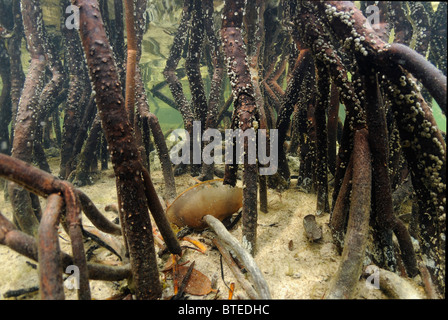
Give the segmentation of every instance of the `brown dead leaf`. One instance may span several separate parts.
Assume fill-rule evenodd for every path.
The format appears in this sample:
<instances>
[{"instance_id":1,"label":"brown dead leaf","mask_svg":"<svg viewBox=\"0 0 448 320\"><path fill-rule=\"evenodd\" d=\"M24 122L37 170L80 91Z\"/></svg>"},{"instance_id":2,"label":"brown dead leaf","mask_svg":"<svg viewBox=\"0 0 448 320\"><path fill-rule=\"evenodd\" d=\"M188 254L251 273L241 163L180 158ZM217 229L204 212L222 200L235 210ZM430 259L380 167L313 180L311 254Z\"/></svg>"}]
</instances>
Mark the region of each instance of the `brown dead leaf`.
<instances>
[{"instance_id":1,"label":"brown dead leaf","mask_svg":"<svg viewBox=\"0 0 448 320\"><path fill-rule=\"evenodd\" d=\"M206 295L212 291L211 280L206 276L197 270L193 269L189 280L185 290L186 293L199 296ZM185 266L178 266L177 279L178 283L181 283L187 272L189 268Z\"/></svg>"}]
</instances>

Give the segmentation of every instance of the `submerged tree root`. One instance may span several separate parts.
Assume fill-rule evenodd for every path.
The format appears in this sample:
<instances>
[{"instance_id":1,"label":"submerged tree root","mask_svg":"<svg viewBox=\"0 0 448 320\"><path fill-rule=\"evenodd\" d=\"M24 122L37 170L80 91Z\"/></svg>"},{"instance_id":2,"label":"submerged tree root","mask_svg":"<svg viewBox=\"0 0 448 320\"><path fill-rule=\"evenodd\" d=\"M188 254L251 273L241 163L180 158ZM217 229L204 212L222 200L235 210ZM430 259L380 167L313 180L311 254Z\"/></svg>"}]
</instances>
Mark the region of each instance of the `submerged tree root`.
<instances>
[{"instance_id":1,"label":"submerged tree root","mask_svg":"<svg viewBox=\"0 0 448 320\"><path fill-rule=\"evenodd\" d=\"M425 297L410 283L409 279L406 279L393 272L381 268L375 269L375 273L378 277L376 285L378 285L380 290L384 292L389 298L394 299L422 299Z\"/></svg>"},{"instance_id":2,"label":"submerged tree root","mask_svg":"<svg viewBox=\"0 0 448 320\"><path fill-rule=\"evenodd\" d=\"M98 18L101 14L95 0L73 0L72 3L80 7L80 33L89 68L89 72L97 95L97 106L108 145L116 177L118 202L122 229L128 246L137 299L156 299L160 297L162 292L156 261L151 221L149 215L146 195L142 175L145 170L136 141L132 125L134 118L129 118L128 110L126 110L117 71L112 53L102 20ZM166 217L158 215L153 215L155 219L163 219L158 223L167 224ZM175 238L176 243L176 249L174 253L180 253L181 249ZM134 106L130 106L128 100L128 107L133 110Z\"/></svg>"},{"instance_id":3,"label":"submerged tree root","mask_svg":"<svg viewBox=\"0 0 448 320\"><path fill-rule=\"evenodd\" d=\"M370 210L371 186L371 181L372 177L370 159L370 151L368 143L367 130L363 129L355 132L354 145L354 152L353 166L352 197L343 252L342 253L342 260L326 295L326 299L349 299L353 297L355 288L362 272L362 268L367 244Z\"/></svg>"},{"instance_id":4,"label":"submerged tree root","mask_svg":"<svg viewBox=\"0 0 448 320\"><path fill-rule=\"evenodd\" d=\"M251 255L247 250L243 248L236 238L231 235L224 226L219 220L210 215L206 215L203 219L207 224L217 235L219 239L225 247L228 250L235 253L235 254L240 260L246 268L249 274L252 279L256 289L259 299L271 299L269 288L260 270Z\"/></svg>"},{"instance_id":5,"label":"submerged tree root","mask_svg":"<svg viewBox=\"0 0 448 320\"><path fill-rule=\"evenodd\" d=\"M224 17L220 33L223 40L223 49L227 63L227 72L229 76L234 98L234 110L232 123L233 129L241 129L243 133L247 130L254 130L254 124L259 122L259 111L256 104L254 88L252 82L250 69L248 64L246 52L242 33L243 15L244 6L243 2L225 1L224 12ZM243 241L252 255L256 250L257 218L257 192L258 170L257 164L251 164L248 159L249 145L256 145L256 141L243 138L244 151L243 194L243 211L242 215L243 225ZM232 170L232 179L224 178L224 184L236 185L236 172L237 166L234 161L232 167L226 166L226 177L229 176L228 172Z\"/></svg>"},{"instance_id":6,"label":"submerged tree root","mask_svg":"<svg viewBox=\"0 0 448 320\"><path fill-rule=\"evenodd\" d=\"M26 256L42 263L40 268L41 288L41 298L46 299L63 299L61 268L71 264L76 265L80 270L80 286L79 295L80 299L90 299L89 279L115 280L125 273L127 278L131 273L128 268L119 267L116 269L100 265L87 264L83 247L80 212L82 208L91 221L102 231L118 235L122 233L120 228L105 218L86 195L72 187L68 182L58 179L50 174L19 160L0 153L0 177L13 181L37 195L48 198L46 209L43 213L39 228L39 245L35 243L34 238L16 230L15 226L4 217L0 218L1 243ZM70 236L72 244L73 258L61 253L57 243L58 239L56 226L64 213L67 222L63 224ZM174 252L181 252L175 248L178 243L175 237L169 238L167 230L172 232L168 224L160 224L160 213L164 214L162 209L156 210L152 207L155 205L153 188L148 188L148 193L152 190L153 196L147 195L153 205L150 207L170 250ZM59 255L63 260L62 264L58 263Z\"/></svg>"},{"instance_id":7,"label":"submerged tree root","mask_svg":"<svg viewBox=\"0 0 448 320\"><path fill-rule=\"evenodd\" d=\"M39 244L38 248L39 268L39 279L41 296L43 299L60 300L64 300L64 294L62 274L60 272L62 269L60 263L60 251L57 226L58 226L61 212L64 204L63 198L55 194L53 194L48 197L47 206L43 214L42 219L39 225L39 231L38 236Z\"/></svg>"},{"instance_id":8,"label":"submerged tree root","mask_svg":"<svg viewBox=\"0 0 448 320\"><path fill-rule=\"evenodd\" d=\"M43 214L39 228L39 238L42 258L45 268L41 268L42 276L46 283L47 279L51 279L50 289L42 291L42 298L47 299L57 299L62 298L60 290L56 288L60 285L60 279L58 275L61 269L59 268L53 269L47 265L53 264L58 251L55 241L55 226L60 219L63 207L65 220L63 225L70 237L72 243L73 261L80 271L80 289L78 292L80 299L90 299L90 291L88 281L88 271L82 239L81 220L81 211L82 205L77 193L71 184L65 181L57 179L50 174L34 167L20 160L1 154L0 155L0 176L21 185L34 194L48 198L47 208ZM91 201L84 195L82 195L84 204L88 207L89 216L96 217L92 221L98 222L102 229L117 233L111 222L106 223L107 219L100 214L98 210L92 210ZM55 272L47 273L47 270Z\"/></svg>"},{"instance_id":9,"label":"submerged tree root","mask_svg":"<svg viewBox=\"0 0 448 320\"><path fill-rule=\"evenodd\" d=\"M38 262L38 244L34 238L16 229L12 223L0 213L0 244L5 245L28 258ZM111 267L107 265L103 265L98 263L91 263L87 263L89 279L93 280L114 281L118 281L131 277L131 271L129 263L122 266ZM73 265L74 263L73 257L65 253L61 252L60 256L61 262L61 267L65 270L69 265Z\"/></svg>"}]
</instances>

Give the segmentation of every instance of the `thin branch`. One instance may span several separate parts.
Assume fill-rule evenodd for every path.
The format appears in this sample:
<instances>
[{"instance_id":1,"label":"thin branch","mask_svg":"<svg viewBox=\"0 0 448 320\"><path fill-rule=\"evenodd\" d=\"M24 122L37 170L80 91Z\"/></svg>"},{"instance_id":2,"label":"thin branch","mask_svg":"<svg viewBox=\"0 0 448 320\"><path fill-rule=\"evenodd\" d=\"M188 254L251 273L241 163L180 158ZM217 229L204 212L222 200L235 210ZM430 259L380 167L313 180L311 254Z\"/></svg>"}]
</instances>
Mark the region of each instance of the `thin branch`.
<instances>
[{"instance_id":1,"label":"thin branch","mask_svg":"<svg viewBox=\"0 0 448 320\"><path fill-rule=\"evenodd\" d=\"M135 28L134 13L134 0L124 0L125 13L125 17L127 40L127 53L126 76L125 103L125 107L128 115L128 119L132 127L134 122L135 104L135 77L136 73L137 53L137 44Z\"/></svg>"},{"instance_id":2,"label":"thin branch","mask_svg":"<svg viewBox=\"0 0 448 320\"><path fill-rule=\"evenodd\" d=\"M221 222L217 219L210 215L206 215L203 219L207 224L217 235L220 240L223 244L228 250L232 250L237 256L244 265L249 274L252 279L260 299L270 299L271 297L268 285L263 276L262 273L256 264L250 253L242 247L238 240L230 234Z\"/></svg>"},{"instance_id":3,"label":"thin branch","mask_svg":"<svg viewBox=\"0 0 448 320\"><path fill-rule=\"evenodd\" d=\"M212 241L215 246L216 246L230 269L235 277L242 287L246 292L251 299L258 299L258 294L254 289L252 285L245 277L241 270L235 262L231 256L231 255L218 238L214 238Z\"/></svg>"}]
</instances>

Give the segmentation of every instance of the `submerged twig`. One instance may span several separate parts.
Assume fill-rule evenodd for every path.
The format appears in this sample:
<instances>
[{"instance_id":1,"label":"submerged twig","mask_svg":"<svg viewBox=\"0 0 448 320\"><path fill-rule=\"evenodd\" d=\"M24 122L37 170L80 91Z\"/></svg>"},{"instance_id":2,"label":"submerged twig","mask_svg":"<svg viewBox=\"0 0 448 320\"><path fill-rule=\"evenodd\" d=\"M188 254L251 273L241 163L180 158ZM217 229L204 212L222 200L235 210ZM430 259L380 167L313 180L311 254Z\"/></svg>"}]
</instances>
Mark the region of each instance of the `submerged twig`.
<instances>
[{"instance_id":1,"label":"submerged twig","mask_svg":"<svg viewBox=\"0 0 448 320\"><path fill-rule=\"evenodd\" d=\"M220 240L223 244L228 250L232 250L237 256L244 265L249 274L253 281L258 294L259 299L270 299L271 297L268 285L261 272L250 253L244 249L237 239L229 233L222 223L217 219L210 215L206 215L203 219L207 224L217 235Z\"/></svg>"},{"instance_id":2,"label":"submerged twig","mask_svg":"<svg viewBox=\"0 0 448 320\"><path fill-rule=\"evenodd\" d=\"M125 103L125 107L128 115L128 119L132 127L134 122L135 102L135 78L136 74L137 52L137 44L135 28L134 13L134 0L124 0L125 13L125 17L127 37L127 52L126 75Z\"/></svg>"},{"instance_id":3,"label":"submerged twig","mask_svg":"<svg viewBox=\"0 0 448 320\"><path fill-rule=\"evenodd\" d=\"M246 292L251 299L258 299L258 295L251 284L246 279L244 275L233 259L230 254L221 242L221 241L214 237L213 243L218 249L225 261L235 277L242 287Z\"/></svg>"},{"instance_id":4,"label":"submerged twig","mask_svg":"<svg viewBox=\"0 0 448 320\"><path fill-rule=\"evenodd\" d=\"M33 287L25 288L21 289L11 290L6 291L3 295L4 298L14 298L23 295L36 292L37 291L39 291L39 286L31 286Z\"/></svg>"}]
</instances>

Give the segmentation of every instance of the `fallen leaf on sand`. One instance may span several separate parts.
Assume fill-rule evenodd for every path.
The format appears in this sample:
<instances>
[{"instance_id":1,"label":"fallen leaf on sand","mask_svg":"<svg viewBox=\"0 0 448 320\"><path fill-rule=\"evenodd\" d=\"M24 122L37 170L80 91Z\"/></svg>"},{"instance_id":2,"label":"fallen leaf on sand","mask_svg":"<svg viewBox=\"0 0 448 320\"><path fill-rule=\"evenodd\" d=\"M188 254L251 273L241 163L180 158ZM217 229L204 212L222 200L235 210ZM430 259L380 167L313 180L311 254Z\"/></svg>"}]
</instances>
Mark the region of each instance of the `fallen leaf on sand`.
<instances>
[{"instance_id":1,"label":"fallen leaf on sand","mask_svg":"<svg viewBox=\"0 0 448 320\"><path fill-rule=\"evenodd\" d=\"M189 280L185 290L186 293L199 296L206 295L212 291L211 280L206 276L197 270L193 269ZM187 272L189 268L185 266L178 266L177 279L178 283L181 283Z\"/></svg>"}]
</instances>

